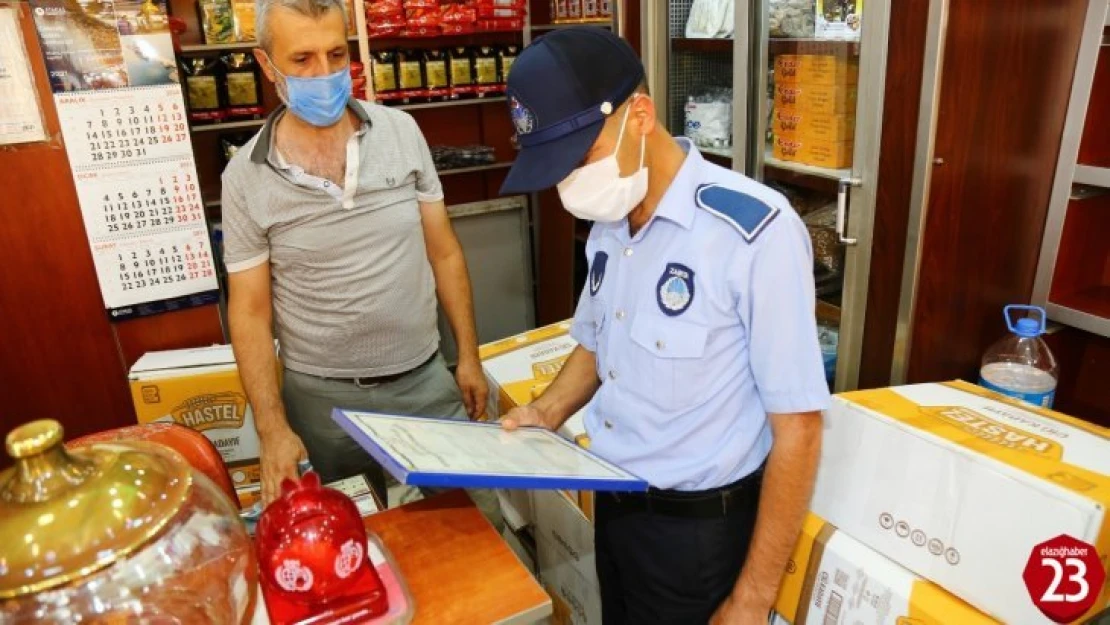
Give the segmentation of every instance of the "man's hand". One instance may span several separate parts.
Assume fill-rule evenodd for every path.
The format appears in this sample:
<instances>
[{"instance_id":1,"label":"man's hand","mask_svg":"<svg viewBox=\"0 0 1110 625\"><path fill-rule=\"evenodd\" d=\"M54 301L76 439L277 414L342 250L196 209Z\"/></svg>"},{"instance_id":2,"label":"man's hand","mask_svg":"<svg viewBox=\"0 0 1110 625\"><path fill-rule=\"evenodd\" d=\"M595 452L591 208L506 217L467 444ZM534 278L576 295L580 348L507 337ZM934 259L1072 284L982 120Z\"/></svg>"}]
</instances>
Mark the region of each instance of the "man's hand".
<instances>
[{"instance_id":1,"label":"man's hand","mask_svg":"<svg viewBox=\"0 0 1110 625\"><path fill-rule=\"evenodd\" d=\"M456 380L462 395L469 419L473 420L482 415L488 396L488 387L481 366L477 360L461 359L456 368Z\"/></svg>"},{"instance_id":2,"label":"man's hand","mask_svg":"<svg viewBox=\"0 0 1110 625\"><path fill-rule=\"evenodd\" d=\"M261 493L263 505L267 505L280 495L282 481L286 478L296 479L299 477L297 463L307 459L308 455L301 439L287 426L260 436L261 476Z\"/></svg>"},{"instance_id":3,"label":"man's hand","mask_svg":"<svg viewBox=\"0 0 1110 625\"><path fill-rule=\"evenodd\" d=\"M534 405L531 404L512 408L500 421L502 428L507 431L513 431L521 427L541 427L549 430L553 429L545 417L543 412Z\"/></svg>"},{"instance_id":4,"label":"man's hand","mask_svg":"<svg viewBox=\"0 0 1110 625\"><path fill-rule=\"evenodd\" d=\"M768 620L771 609L765 606L761 607L752 603L737 598L733 594L720 605L710 621L710 625L766 625Z\"/></svg>"}]
</instances>

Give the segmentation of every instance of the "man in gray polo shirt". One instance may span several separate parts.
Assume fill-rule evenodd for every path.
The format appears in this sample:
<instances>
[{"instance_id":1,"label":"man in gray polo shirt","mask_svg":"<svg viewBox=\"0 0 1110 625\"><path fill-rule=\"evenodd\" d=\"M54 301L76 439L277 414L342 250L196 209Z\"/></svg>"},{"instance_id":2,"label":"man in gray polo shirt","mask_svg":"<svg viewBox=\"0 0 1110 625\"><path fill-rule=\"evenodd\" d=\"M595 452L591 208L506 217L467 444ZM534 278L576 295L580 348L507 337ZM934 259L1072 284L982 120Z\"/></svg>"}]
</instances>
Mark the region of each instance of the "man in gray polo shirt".
<instances>
[{"instance_id":1,"label":"man in gray polo shirt","mask_svg":"<svg viewBox=\"0 0 1110 625\"><path fill-rule=\"evenodd\" d=\"M268 502L277 496L282 478L296 476L296 462L308 458L325 482L364 472L384 497L384 475L366 452L330 420L332 407L437 417L474 418L485 404L487 389L478 358L470 284L462 251L450 225L441 187L425 140L412 117L399 110L352 100L344 0L258 0L257 17L261 49L254 54L285 103L269 117L261 131L233 157L223 175L222 213L225 232L225 261L229 276L229 319L233 346L261 439L262 497ZM455 336L459 358L454 380L438 351L437 294ZM497 516L496 500L487 492L475 497L488 515ZM273 338L278 338L285 376L279 392Z\"/></svg>"}]
</instances>

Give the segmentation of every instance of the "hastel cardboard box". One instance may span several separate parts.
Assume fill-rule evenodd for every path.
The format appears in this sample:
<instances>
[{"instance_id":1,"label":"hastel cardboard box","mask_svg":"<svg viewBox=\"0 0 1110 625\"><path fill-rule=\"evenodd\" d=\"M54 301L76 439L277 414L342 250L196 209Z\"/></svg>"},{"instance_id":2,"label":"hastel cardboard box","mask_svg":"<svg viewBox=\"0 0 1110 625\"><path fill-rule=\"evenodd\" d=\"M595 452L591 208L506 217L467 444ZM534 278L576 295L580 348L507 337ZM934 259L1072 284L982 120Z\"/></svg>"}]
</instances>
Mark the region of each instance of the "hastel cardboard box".
<instances>
[{"instance_id":1,"label":"hastel cardboard box","mask_svg":"<svg viewBox=\"0 0 1110 625\"><path fill-rule=\"evenodd\" d=\"M846 393L836 397L825 421L822 455L811 509L847 534L922 577L933 582L994 617L1009 623L1044 622L1026 590L1022 575L1034 546L1064 533L1095 546L1104 561L1110 553L1110 528L1105 513L1110 500L1110 430L1012 400L964 382L923 384ZM1106 607L1108 585L1102 589L1094 611Z\"/></svg>"},{"instance_id":2,"label":"hastel cardboard box","mask_svg":"<svg viewBox=\"0 0 1110 625\"><path fill-rule=\"evenodd\" d=\"M251 487L258 484L260 478L259 445L252 412L241 383L231 346L223 345L201 348L146 353L132 367L129 376L131 393L139 423L160 422L174 422L204 433L219 450L241 499L241 505L249 505Z\"/></svg>"},{"instance_id":3,"label":"hastel cardboard box","mask_svg":"<svg viewBox=\"0 0 1110 625\"><path fill-rule=\"evenodd\" d=\"M789 562L775 606L778 622L795 625L853 625L858 622L873 625L989 625L997 622L946 591L903 568L811 513L806 517L801 535Z\"/></svg>"},{"instance_id":4,"label":"hastel cardboard box","mask_svg":"<svg viewBox=\"0 0 1110 625\"><path fill-rule=\"evenodd\" d=\"M809 85L798 83L775 84L774 103L775 110L792 109L812 114L829 115L854 115L858 97L858 87L851 85Z\"/></svg>"}]
</instances>

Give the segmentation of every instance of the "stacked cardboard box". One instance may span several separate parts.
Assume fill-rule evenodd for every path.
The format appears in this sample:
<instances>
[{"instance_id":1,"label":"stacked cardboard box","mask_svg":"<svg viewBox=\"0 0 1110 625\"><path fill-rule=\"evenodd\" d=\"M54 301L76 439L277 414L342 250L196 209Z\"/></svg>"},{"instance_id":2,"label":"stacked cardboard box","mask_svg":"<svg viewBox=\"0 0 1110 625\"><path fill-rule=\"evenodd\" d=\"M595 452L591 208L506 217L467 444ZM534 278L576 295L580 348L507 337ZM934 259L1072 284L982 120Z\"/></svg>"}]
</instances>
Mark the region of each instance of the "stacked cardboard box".
<instances>
[{"instance_id":1,"label":"stacked cardboard box","mask_svg":"<svg viewBox=\"0 0 1110 625\"><path fill-rule=\"evenodd\" d=\"M858 60L842 50L821 54L782 54L775 58L775 87L772 126L774 137L772 155L779 159L828 168L851 167L853 154L858 75Z\"/></svg>"},{"instance_id":2,"label":"stacked cardboard box","mask_svg":"<svg viewBox=\"0 0 1110 625\"><path fill-rule=\"evenodd\" d=\"M147 353L136 362L129 375L131 393L139 423L160 422L174 422L203 432L220 451L244 507L251 504L260 478L259 445L252 412L241 383L231 346L221 346Z\"/></svg>"},{"instance_id":3,"label":"stacked cardboard box","mask_svg":"<svg viewBox=\"0 0 1110 625\"><path fill-rule=\"evenodd\" d=\"M593 493L584 491L518 491L499 491L503 513L514 531L530 525L536 538L538 578L554 600L554 625L600 625L600 597L594 561L593 520ZM561 322L482 346L479 353L491 392L486 417L492 419L501 417L514 407L527 404L539 397L554 379L578 343L569 335L570 322ZM559 434L585 447L589 445L581 410L562 425Z\"/></svg>"},{"instance_id":4,"label":"stacked cardboard box","mask_svg":"<svg viewBox=\"0 0 1110 625\"><path fill-rule=\"evenodd\" d=\"M936 606L964 615L943 593L955 595L993 618L1012 623L1046 623L1025 585L1022 574L1036 546L1064 534L1093 545L1104 560L1110 552L1110 528L1105 511L1110 504L1110 431L1069 417L1012 400L960 381L851 392L837 396L827 417L819 472L811 508L830 524L823 529L834 538L842 533L852 539L814 540L806 537L821 534L820 521L810 520L794 561L820 562L832 552L870 579L901 579L901 590L887 589L908 600L887 615L908 611L922 622L986 622L978 617L946 618ZM797 582L788 571L779 604L780 615L793 622L808 622L808 613L788 610L803 603L827 612L837 579L829 570L812 578L826 590L809 588L797 602ZM1106 608L1110 585L1090 589L1099 596L1090 612ZM824 555L815 559L804 554L806 541L824 546ZM891 572L899 567L912 572L899 577ZM867 552L852 544L855 540L867 547ZM865 623L895 621L863 619Z\"/></svg>"},{"instance_id":5,"label":"stacked cardboard box","mask_svg":"<svg viewBox=\"0 0 1110 625\"><path fill-rule=\"evenodd\" d=\"M871 625L949 625L955 623L963 625L988 625L996 622L939 587L924 580L847 535L811 512L805 521L801 536L790 559L775 607L777 623L834 625L864 623Z\"/></svg>"}]
</instances>

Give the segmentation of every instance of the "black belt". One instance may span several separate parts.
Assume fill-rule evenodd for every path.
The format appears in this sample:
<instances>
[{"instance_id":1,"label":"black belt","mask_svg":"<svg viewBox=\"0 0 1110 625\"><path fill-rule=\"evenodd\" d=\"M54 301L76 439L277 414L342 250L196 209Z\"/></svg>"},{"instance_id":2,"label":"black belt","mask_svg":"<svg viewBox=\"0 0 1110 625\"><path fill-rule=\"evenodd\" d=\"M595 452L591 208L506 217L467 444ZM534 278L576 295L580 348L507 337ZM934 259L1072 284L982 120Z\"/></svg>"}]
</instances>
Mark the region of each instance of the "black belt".
<instances>
[{"instance_id":1,"label":"black belt","mask_svg":"<svg viewBox=\"0 0 1110 625\"><path fill-rule=\"evenodd\" d=\"M432 355L420 364L413 368L399 373L380 376L361 377L353 378L342 378L328 377L324 379L352 383L358 386L369 386L392 382L400 379L425 366L434 360L438 352L433 352Z\"/></svg>"},{"instance_id":2,"label":"black belt","mask_svg":"<svg viewBox=\"0 0 1110 625\"><path fill-rule=\"evenodd\" d=\"M758 498L763 476L763 466L730 485L702 491L682 491L651 488L645 493L599 493L599 498L603 497L609 500L607 504L615 507L619 514L646 513L685 518L718 518L750 508L758 504Z\"/></svg>"}]
</instances>

